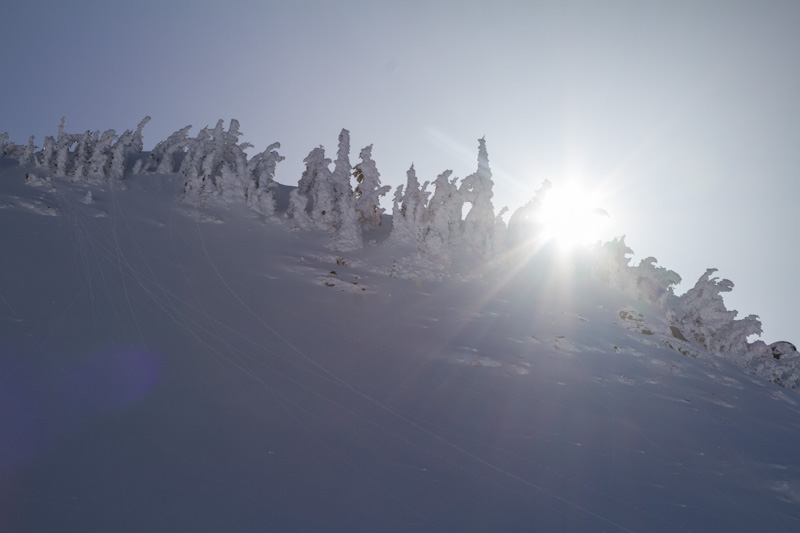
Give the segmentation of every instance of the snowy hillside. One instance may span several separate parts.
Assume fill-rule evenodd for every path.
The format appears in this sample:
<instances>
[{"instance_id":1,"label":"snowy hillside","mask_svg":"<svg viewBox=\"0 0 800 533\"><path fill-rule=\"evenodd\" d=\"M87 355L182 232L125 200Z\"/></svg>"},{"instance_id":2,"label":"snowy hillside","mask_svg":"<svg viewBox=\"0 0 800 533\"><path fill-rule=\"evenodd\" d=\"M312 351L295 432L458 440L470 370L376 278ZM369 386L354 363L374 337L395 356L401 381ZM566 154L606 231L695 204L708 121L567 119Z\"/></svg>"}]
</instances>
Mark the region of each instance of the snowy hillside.
<instances>
[{"instance_id":1,"label":"snowy hillside","mask_svg":"<svg viewBox=\"0 0 800 533\"><path fill-rule=\"evenodd\" d=\"M718 298L728 284L702 276L696 292L672 301L669 272L646 261L629 268L621 241L590 252L559 253L555 246L519 246L496 253L515 234L484 204L488 167L481 162L464 193L478 213L458 223L472 227L465 240L453 233L448 200L437 216L426 210L427 229L414 223L413 210L442 198L456 181L444 174L430 199L409 170L409 187L395 193L395 219L363 206L342 186L351 174L342 138L334 170L321 181L314 177L330 169L322 152L310 156L298 189L266 184L279 157L272 146L253 159L219 147L221 165L204 167L187 143L168 164L135 151L136 133L129 134L115 168L112 137L91 172L91 137L51 143L52 165L15 146L0 166L0 531L792 531L800 527L800 409L797 394L767 380L793 385L792 350L781 359L755 354L745 340L753 321L735 321ZM82 157L88 169L75 175ZM742 324L723 332L716 325ZM365 162L361 175L375 176Z\"/></svg>"}]
</instances>

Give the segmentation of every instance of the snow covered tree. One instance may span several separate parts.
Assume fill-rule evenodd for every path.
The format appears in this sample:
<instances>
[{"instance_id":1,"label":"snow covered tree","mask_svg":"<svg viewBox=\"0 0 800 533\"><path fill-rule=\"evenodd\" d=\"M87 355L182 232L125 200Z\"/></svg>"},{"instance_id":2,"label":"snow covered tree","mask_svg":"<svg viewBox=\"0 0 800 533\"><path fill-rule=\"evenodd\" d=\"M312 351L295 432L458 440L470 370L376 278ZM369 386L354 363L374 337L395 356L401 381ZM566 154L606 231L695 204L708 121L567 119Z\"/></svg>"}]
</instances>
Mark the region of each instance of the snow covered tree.
<instances>
[{"instance_id":1,"label":"snow covered tree","mask_svg":"<svg viewBox=\"0 0 800 533\"><path fill-rule=\"evenodd\" d=\"M420 187L413 164L407 172L407 181L404 188L399 186L394 197L393 220L391 238L396 241L414 243L421 246L426 230L426 215L429 192L427 190L428 183L427 181Z\"/></svg>"},{"instance_id":2,"label":"snow covered tree","mask_svg":"<svg viewBox=\"0 0 800 533\"><path fill-rule=\"evenodd\" d=\"M195 138L188 140L186 152L181 162L178 172L185 178L184 185L184 196L192 192L198 195L203 194L205 187L205 183L201 174L201 168L204 157L208 149L208 141L211 137L210 130L206 127L199 131Z\"/></svg>"},{"instance_id":3,"label":"snow covered tree","mask_svg":"<svg viewBox=\"0 0 800 533\"><path fill-rule=\"evenodd\" d=\"M87 169L89 165L89 156L90 144L92 140L92 132L87 130L84 134L77 136L77 148L74 157L74 165L72 175L75 180L84 181L87 176Z\"/></svg>"},{"instance_id":4,"label":"snow covered tree","mask_svg":"<svg viewBox=\"0 0 800 533\"><path fill-rule=\"evenodd\" d=\"M199 180L204 184L204 191L221 195L231 199L245 198L245 194L247 178L247 168L246 155L244 151L249 145L239 145L239 138L241 134L239 130L239 122L235 119L230 119L228 131L224 131L224 121L219 119L214 129L210 131L210 138L203 143L205 150L195 155L201 159Z\"/></svg>"},{"instance_id":5,"label":"snow covered tree","mask_svg":"<svg viewBox=\"0 0 800 533\"><path fill-rule=\"evenodd\" d=\"M342 129L339 136L337 157L331 179L334 201L334 216L333 224L335 232L332 247L339 251L348 251L361 248L363 244L356 205L356 199L350 181L352 169L349 159L350 141L349 130Z\"/></svg>"},{"instance_id":6,"label":"snow covered tree","mask_svg":"<svg viewBox=\"0 0 800 533\"><path fill-rule=\"evenodd\" d=\"M653 257L644 258L637 266L629 266L630 259L628 255L634 252L624 243L625 235L593 249L591 255L591 268L596 277L608 284L621 290L635 299L655 304L667 308L671 307L676 302L673 287L681 282L681 277L675 272L656 265L657 260Z\"/></svg>"},{"instance_id":7,"label":"snow covered tree","mask_svg":"<svg viewBox=\"0 0 800 533\"><path fill-rule=\"evenodd\" d=\"M235 119L230 120L228 131L224 131L224 121L220 119L213 130L207 127L202 129L196 138L182 141L180 132L176 132L172 146L165 146L163 150L164 155L175 150L179 150L186 146L187 150L178 172L185 176L184 194L191 192L201 196L215 194L231 199L244 199L248 180L247 157L244 150L251 146L247 143L239 144L239 122Z\"/></svg>"},{"instance_id":8,"label":"snow covered tree","mask_svg":"<svg viewBox=\"0 0 800 533\"><path fill-rule=\"evenodd\" d=\"M97 139L93 138L92 147L92 152L89 158L89 169L88 176L90 181L105 180L108 164L111 158L111 146L117 138L115 130L107 130Z\"/></svg>"},{"instance_id":9,"label":"snow covered tree","mask_svg":"<svg viewBox=\"0 0 800 533\"><path fill-rule=\"evenodd\" d=\"M348 130L344 129L340 132L337 156L333 172L329 167L332 161L325 157L324 147L320 146L312 150L304 160L306 167L296 189L290 193L288 215L301 228L313 227L317 229L334 232L332 248L344 252L362 247L361 231L356 210L356 198L350 182L352 167L349 160L350 143Z\"/></svg>"},{"instance_id":10,"label":"snow covered tree","mask_svg":"<svg viewBox=\"0 0 800 533\"><path fill-rule=\"evenodd\" d=\"M37 148L34 143L34 136L30 136L27 144L19 153L19 164L20 166L28 164L33 159L35 151Z\"/></svg>"},{"instance_id":11,"label":"snow covered tree","mask_svg":"<svg viewBox=\"0 0 800 533\"><path fill-rule=\"evenodd\" d=\"M306 167L298 182L297 187L291 191L289 204L287 215L294 220L301 229L309 229L315 225L310 213L314 200L312 194L312 185L315 179L318 163L315 161L320 158L324 159L324 148L321 146L312 150L304 160ZM315 153L318 149L321 153Z\"/></svg>"},{"instance_id":12,"label":"snow covered tree","mask_svg":"<svg viewBox=\"0 0 800 533\"><path fill-rule=\"evenodd\" d=\"M229 130L236 132L228 138L224 129L224 121L220 118L211 132L211 137L209 141L206 145L208 148L202 155L201 174L201 178L205 183L205 188L206 192L210 192L219 193L221 176L225 162L225 152L227 145L238 143L238 123L232 119L230 123Z\"/></svg>"},{"instance_id":13,"label":"snow covered tree","mask_svg":"<svg viewBox=\"0 0 800 533\"><path fill-rule=\"evenodd\" d=\"M52 157L53 157L55 148L55 139L51 136L45 136L43 146L36 160L37 166L38 167L50 170Z\"/></svg>"},{"instance_id":14,"label":"snow covered tree","mask_svg":"<svg viewBox=\"0 0 800 533\"><path fill-rule=\"evenodd\" d=\"M65 130L66 118L62 117L61 122L59 126L58 135L56 139L56 164L54 176L59 177L66 177L67 173L67 166L69 162L69 151L72 146L77 140L76 136L68 134Z\"/></svg>"},{"instance_id":15,"label":"snow covered tree","mask_svg":"<svg viewBox=\"0 0 800 533\"><path fill-rule=\"evenodd\" d=\"M233 200L247 200L247 188L250 181L250 174L248 171L248 165L246 153L241 145L233 144L226 146L223 157L219 178L216 183L216 192L225 198Z\"/></svg>"},{"instance_id":16,"label":"snow covered tree","mask_svg":"<svg viewBox=\"0 0 800 533\"><path fill-rule=\"evenodd\" d=\"M321 146L312 150L304 160L306 168L298 184L298 194L308 196L308 203L307 209L314 224L318 229L329 230L335 229L333 223L335 218L334 209L334 194L329 166L332 160L325 157L325 149Z\"/></svg>"},{"instance_id":17,"label":"snow covered tree","mask_svg":"<svg viewBox=\"0 0 800 533\"><path fill-rule=\"evenodd\" d=\"M127 130L118 138L114 130L108 130L98 139L99 132L92 133L88 131L82 135L66 133L66 118L62 117L56 138L46 137L44 146L35 161L38 167L51 171L55 177L72 177L79 180L85 179L95 181L107 179L121 179L126 171L130 157L141 152L143 146L141 131L151 117L146 117L139 124L135 131ZM28 148L21 158L21 164L28 159L35 148L31 137ZM77 148L74 153L70 151L77 143Z\"/></svg>"},{"instance_id":18,"label":"snow covered tree","mask_svg":"<svg viewBox=\"0 0 800 533\"><path fill-rule=\"evenodd\" d=\"M130 130L126 130L123 134L119 136L110 150L110 162L108 166L107 177L110 180L120 180L123 178L128 157L135 150L134 141L134 133Z\"/></svg>"},{"instance_id":19,"label":"snow covered tree","mask_svg":"<svg viewBox=\"0 0 800 533\"><path fill-rule=\"evenodd\" d=\"M539 189L535 192L534 197L523 206L517 209L510 218L506 235L506 247L513 248L528 243L537 239L541 234L543 227L540 217L543 202L548 192L552 187L551 181L545 179Z\"/></svg>"},{"instance_id":20,"label":"snow covered tree","mask_svg":"<svg viewBox=\"0 0 800 533\"><path fill-rule=\"evenodd\" d=\"M286 159L275 151L280 148L280 143L276 142L267 147L264 151L256 155L247 163L249 177L248 186L245 192L248 204L251 208L260 213L267 216L273 215L275 211L275 201L272 189L275 184L274 179L277 163Z\"/></svg>"},{"instance_id":21,"label":"snow covered tree","mask_svg":"<svg viewBox=\"0 0 800 533\"><path fill-rule=\"evenodd\" d=\"M307 211L307 207L309 200L307 196L301 193L299 188L295 188L290 192L289 199L289 203L286 214L294 223L297 229L312 229L314 225L313 221Z\"/></svg>"},{"instance_id":22,"label":"snow covered tree","mask_svg":"<svg viewBox=\"0 0 800 533\"><path fill-rule=\"evenodd\" d=\"M625 244L625 236L623 235L592 249L592 271L597 278L612 286L625 290L630 286L628 272L630 259L629 255L633 254L633 250Z\"/></svg>"},{"instance_id":23,"label":"snow covered tree","mask_svg":"<svg viewBox=\"0 0 800 533\"><path fill-rule=\"evenodd\" d=\"M748 352L745 356L744 366L751 370L754 374L761 376L783 387L792 389L800 386L800 354L792 343L781 341L768 345L760 340L758 340L748 346Z\"/></svg>"},{"instance_id":24,"label":"snow covered tree","mask_svg":"<svg viewBox=\"0 0 800 533\"><path fill-rule=\"evenodd\" d=\"M748 350L747 338L752 335L758 335L762 333L761 324L756 315L750 315L744 319L735 320L738 311L726 309L721 293L731 291L734 285L730 280L724 279L719 282L717 277L711 277L717 269L710 268L700 277L694 287L678 298L676 304L668 313L668 319L677 325L685 336L717 354L724 355L744 355Z\"/></svg>"},{"instance_id":25,"label":"snow covered tree","mask_svg":"<svg viewBox=\"0 0 800 533\"><path fill-rule=\"evenodd\" d=\"M391 233L393 239L398 239L400 234L405 234L404 230L398 229L405 224L404 223L402 212L402 201L404 193L404 185L400 183L395 190L393 197L392 224L392 229Z\"/></svg>"},{"instance_id":26,"label":"snow covered tree","mask_svg":"<svg viewBox=\"0 0 800 533\"><path fill-rule=\"evenodd\" d=\"M356 209L358 213L360 223L367 226L381 226L381 216L386 209L380 207L380 198L391 190L391 186L381 186L380 175L371 156L372 150L372 144L361 150L360 155L361 162L355 166L353 174L357 183L355 191L356 197Z\"/></svg>"},{"instance_id":27,"label":"snow covered tree","mask_svg":"<svg viewBox=\"0 0 800 533\"><path fill-rule=\"evenodd\" d=\"M427 207L427 222L424 238L426 251L438 255L446 255L457 238L461 233L461 221L463 201L456 184L458 178L449 179L453 170L447 170L438 176L433 183L435 189Z\"/></svg>"},{"instance_id":28,"label":"snow covered tree","mask_svg":"<svg viewBox=\"0 0 800 533\"><path fill-rule=\"evenodd\" d=\"M635 297L639 299L660 305L663 307L669 305L671 301L675 298L673 287L681 282L681 277L675 272L659 266L654 265L658 261L653 257L649 257L640 261L639 265L630 269L630 274L636 289Z\"/></svg>"},{"instance_id":29,"label":"snow covered tree","mask_svg":"<svg viewBox=\"0 0 800 533\"><path fill-rule=\"evenodd\" d=\"M151 119L151 116L145 116L140 122L137 126L136 130L133 133L132 138L129 149L129 153L138 153L142 151L144 146L143 143L143 139L142 130Z\"/></svg>"},{"instance_id":30,"label":"snow covered tree","mask_svg":"<svg viewBox=\"0 0 800 533\"><path fill-rule=\"evenodd\" d=\"M13 146L14 146L9 140L10 136L7 132L3 132L5 133L0 134L0 157L4 157L10 154Z\"/></svg>"},{"instance_id":31,"label":"snow covered tree","mask_svg":"<svg viewBox=\"0 0 800 533\"><path fill-rule=\"evenodd\" d=\"M489 257L493 252L495 248L493 241L495 220L495 214L491 199L493 195L493 186L492 175L489 165L488 154L486 148L485 141L482 137L479 141L478 166L477 171L463 179L459 191L464 201L473 204L464 221L464 236L467 247L484 257Z\"/></svg>"},{"instance_id":32,"label":"snow covered tree","mask_svg":"<svg viewBox=\"0 0 800 533\"><path fill-rule=\"evenodd\" d=\"M505 246L505 240L507 232L507 226L502 217L510 210L505 205L500 211L495 218L494 230L492 238L492 243L494 247L492 251L493 255L499 253Z\"/></svg>"},{"instance_id":33,"label":"snow covered tree","mask_svg":"<svg viewBox=\"0 0 800 533\"><path fill-rule=\"evenodd\" d=\"M160 174L169 174L175 172L175 154L183 154L188 147L191 141L188 137L188 132L193 126L189 125L173 133L166 139L160 142L155 146L150 155L149 161L144 170Z\"/></svg>"}]
</instances>

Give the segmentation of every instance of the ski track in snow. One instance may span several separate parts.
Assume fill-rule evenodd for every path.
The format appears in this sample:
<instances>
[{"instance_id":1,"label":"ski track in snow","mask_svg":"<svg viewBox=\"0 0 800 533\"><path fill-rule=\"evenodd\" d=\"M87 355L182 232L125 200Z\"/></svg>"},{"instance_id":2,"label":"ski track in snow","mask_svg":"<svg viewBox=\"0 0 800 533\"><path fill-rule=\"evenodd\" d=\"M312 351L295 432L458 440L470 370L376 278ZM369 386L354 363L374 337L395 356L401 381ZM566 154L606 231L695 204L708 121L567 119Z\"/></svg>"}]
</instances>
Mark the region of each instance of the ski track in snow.
<instances>
[{"instance_id":1,"label":"ski track in snow","mask_svg":"<svg viewBox=\"0 0 800 533\"><path fill-rule=\"evenodd\" d=\"M226 342L223 335L216 333L215 340L221 343L228 349L223 353L203 339L199 334L203 327L181 316L172 302L172 298L180 299L158 282L140 247L136 244L137 249L143 261L147 264L150 277L135 269L126 258L118 240L116 227L113 228L115 250L109 250L100 243L94 241L80 221L78 215L71 211L71 225L80 236L75 239L77 244L87 241L91 243L95 252L99 251L107 259L115 260L123 276L127 273L163 311L167 312L178 325L211 352L217 355L217 363L223 368L228 365L242 372L250 378L259 381L291 415L292 413L284 404L291 403L295 408L302 409L299 405L274 390L241 362L233 359L234 354L242 356L235 348ZM289 347L310 362L326 376L352 389L350 386L319 365L269 326L263 319L250 309L224 279L205 250L209 264L219 276L231 295L253 316ZM185 301L180 302L199 312L216 325L245 338L244 334L230 328L228 324L216 320L213 315ZM320 398L333 404L366 422L373 423L327 397ZM340 459L346 462L358 474L374 483L368 476L340 455ZM316 392L282 374L283 378L313 394ZM121 209L115 205L115 210L127 228L127 222ZM129 311L135 317L126 286L125 293ZM304 425L308 433L322 444L328 446L325 442L318 438L309 428ZM274 355L280 355L260 345L251 339L262 351L267 351ZM379 487L402 504L400 499L385 488ZM86 273L91 291L91 274L86 266ZM202 243L202 232L198 224L198 232ZM377 426L382 430L389 431L386 427ZM299 419L295 417L296 422L303 425ZM131 233L134 242L136 237ZM430 524L428 519L420 515Z\"/></svg>"},{"instance_id":2,"label":"ski track in snow","mask_svg":"<svg viewBox=\"0 0 800 533\"><path fill-rule=\"evenodd\" d=\"M586 513L623 531L632 531L619 524L612 521L603 516L583 507L544 488L486 461L440 435L429 430L407 417L358 389L318 363L310 356L298 348L275 330L250 308L230 286L214 264L207 250L202 236L202 232L198 225L198 233L207 259L210 265L216 273L221 283L226 287L233 298L269 331L278 338L292 350L332 379L370 403L409 424L464 455L500 473L509 478L520 482L561 502L569 505L579 511ZM462 465L456 463L423 447L423 450L440 460L465 471L470 474L480 479L484 479L482 476ZM349 410L347 411L357 416L367 423L387 432L413 446L419 446L406 438L359 415ZM379 486L379 488L396 498L387 488ZM356 469L360 476L364 474Z\"/></svg>"},{"instance_id":3,"label":"ski track in snow","mask_svg":"<svg viewBox=\"0 0 800 533\"><path fill-rule=\"evenodd\" d=\"M443 442L455 450L480 463L491 468L512 479L519 481L532 488L573 507L577 510L591 515L618 528L623 531L631 531L623 526L551 492L542 487L523 479L484 460L438 434L431 431L358 389L318 363L276 331L251 309L230 286L214 264L205 246L201 231L198 225L198 232L207 260L217 274L219 279L236 301L265 327L269 331L283 342L292 350L334 380L372 404L382 409L434 438ZM480 479L485 479L480 475L464 466L456 463L423 447L422 449L438 459L462 470ZM420 447L406 438L347 409L345 409L365 422L391 434L395 437L415 447ZM402 502L399 498L386 488L379 485L378 488ZM366 475L348 463L360 475ZM424 515L426 522L431 523ZM343 407L337 404L339 408Z\"/></svg>"}]
</instances>

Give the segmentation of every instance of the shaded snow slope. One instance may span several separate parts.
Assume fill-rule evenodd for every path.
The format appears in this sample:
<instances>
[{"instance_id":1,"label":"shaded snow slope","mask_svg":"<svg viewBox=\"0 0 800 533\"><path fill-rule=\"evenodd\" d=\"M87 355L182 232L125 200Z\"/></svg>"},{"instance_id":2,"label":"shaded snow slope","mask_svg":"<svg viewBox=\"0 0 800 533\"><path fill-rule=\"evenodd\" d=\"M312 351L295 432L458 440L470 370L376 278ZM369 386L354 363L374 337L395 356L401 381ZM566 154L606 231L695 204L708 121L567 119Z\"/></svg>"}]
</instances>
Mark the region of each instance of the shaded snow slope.
<instances>
[{"instance_id":1,"label":"shaded snow slope","mask_svg":"<svg viewBox=\"0 0 800 533\"><path fill-rule=\"evenodd\" d=\"M374 267L393 263L392 248L373 247L343 255L329 251L327 235L292 231L239 206L196 206L179 200L182 184L170 176L137 176L116 187L78 186L65 181L24 184L24 172L4 162L0 176L0 531L538 531L791 531L800 527L800 413L797 396L672 335L661 310L632 301L545 253L470 281L416 281L389 277Z\"/></svg>"}]
</instances>

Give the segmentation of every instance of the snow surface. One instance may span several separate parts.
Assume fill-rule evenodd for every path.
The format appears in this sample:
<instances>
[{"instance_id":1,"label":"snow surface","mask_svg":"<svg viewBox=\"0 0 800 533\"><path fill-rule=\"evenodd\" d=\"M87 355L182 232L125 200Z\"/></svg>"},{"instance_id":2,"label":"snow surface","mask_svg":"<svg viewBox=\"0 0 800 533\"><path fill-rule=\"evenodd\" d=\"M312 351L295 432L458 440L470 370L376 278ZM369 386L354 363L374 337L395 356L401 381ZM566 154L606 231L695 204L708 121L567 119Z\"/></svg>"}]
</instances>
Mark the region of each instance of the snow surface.
<instances>
[{"instance_id":1,"label":"snow surface","mask_svg":"<svg viewBox=\"0 0 800 533\"><path fill-rule=\"evenodd\" d=\"M514 263L438 281L387 276L390 267L414 269L397 258L398 248L379 245L341 254L326 247L331 236L317 231L292 231L289 223L265 219L242 204L194 204L181 200L183 180L175 176L138 175L114 184L79 184L45 177L26 183L24 170L6 158L0 164L0 531L38 531L796 531L800 526L800 406L797 395L673 335L662 310L607 287L562 257L545 250Z\"/></svg>"}]
</instances>

